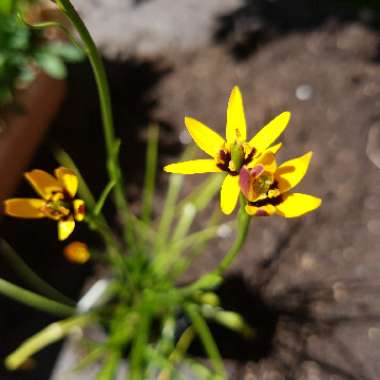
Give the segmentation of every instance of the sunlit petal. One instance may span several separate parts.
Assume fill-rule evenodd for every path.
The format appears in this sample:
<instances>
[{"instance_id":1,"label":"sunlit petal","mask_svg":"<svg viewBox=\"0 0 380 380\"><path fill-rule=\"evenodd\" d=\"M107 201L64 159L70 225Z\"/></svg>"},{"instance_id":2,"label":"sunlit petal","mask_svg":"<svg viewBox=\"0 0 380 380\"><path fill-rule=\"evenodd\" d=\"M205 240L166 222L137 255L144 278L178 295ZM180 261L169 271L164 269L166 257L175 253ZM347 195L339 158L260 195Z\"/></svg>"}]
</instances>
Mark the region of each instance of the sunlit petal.
<instances>
[{"instance_id":1,"label":"sunlit petal","mask_svg":"<svg viewBox=\"0 0 380 380\"><path fill-rule=\"evenodd\" d=\"M199 159L197 160L193 160L176 163L170 164L164 167L164 171L172 173L181 174L197 174L215 172L222 172L216 165L215 160L211 159Z\"/></svg>"},{"instance_id":2,"label":"sunlit petal","mask_svg":"<svg viewBox=\"0 0 380 380\"><path fill-rule=\"evenodd\" d=\"M185 124L191 136L200 149L214 158L217 156L220 150L223 146L225 142L223 138L220 135L209 128L202 123L194 119L189 117L185 117Z\"/></svg>"},{"instance_id":3,"label":"sunlit petal","mask_svg":"<svg viewBox=\"0 0 380 380\"><path fill-rule=\"evenodd\" d=\"M290 112L283 112L278 116L271 121L265 126L249 141L249 145L253 147L258 151L263 151L267 149L272 143L276 141L279 136L280 136L287 126L289 122L291 114Z\"/></svg>"},{"instance_id":4,"label":"sunlit petal","mask_svg":"<svg viewBox=\"0 0 380 380\"><path fill-rule=\"evenodd\" d=\"M9 199L4 202L5 209L4 211L7 215L15 217L24 218L41 218L45 216L41 210L45 205L46 202L42 199L24 198L15 198L13 199Z\"/></svg>"},{"instance_id":5,"label":"sunlit petal","mask_svg":"<svg viewBox=\"0 0 380 380\"><path fill-rule=\"evenodd\" d=\"M239 184L239 176L235 176L227 175L222 185L221 192L221 208L223 212L228 215L232 213L237 203L240 191Z\"/></svg>"},{"instance_id":6,"label":"sunlit petal","mask_svg":"<svg viewBox=\"0 0 380 380\"><path fill-rule=\"evenodd\" d=\"M71 217L66 220L62 220L58 221L58 239L62 241L63 240L67 239L71 234L73 231L75 227L75 222L73 218Z\"/></svg>"},{"instance_id":7,"label":"sunlit petal","mask_svg":"<svg viewBox=\"0 0 380 380\"><path fill-rule=\"evenodd\" d=\"M274 154L275 154L281 149L282 145L282 143L277 143L279 144L276 144L267 149L267 151L272 152Z\"/></svg>"},{"instance_id":8,"label":"sunlit petal","mask_svg":"<svg viewBox=\"0 0 380 380\"><path fill-rule=\"evenodd\" d=\"M42 170L36 169L29 172L26 172L25 175L26 178L38 194L43 198L47 200L50 198L53 192L62 192L62 187L58 180L48 173Z\"/></svg>"},{"instance_id":9,"label":"sunlit petal","mask_svg":"<svg viewBox=\"0 0 380 380\"><path fill-rule=\"evenodd\" d=\"M227 141L232 144L238 137L239 142L246 142L246 122L243 101L241 93L237 86L235 86L232 91L228 102L227 111L226 137Z\"/></svg>"},{"instance_id":10,"label":"sunlit petal","mask_svg":"<svg viewBox=\"0 0 380 380\"><path fill-rule=\"evenodd\" d=\"M312 156L312 152L308 152L308 153L300 157L284 162L278 169L276 173L276 179L278 183L278 187L281 193L283 193L293 188L302 180L306 173L308 169Z\"/></svg>"},{"instance_id":11,"label":"sunlit petal","mask_svg":"<svg viewBox=\"0 0 380 380\"><path fill-rule=\"evenodd\" d=\"M78 188L78 179L74 172L70 169L64 167L60 167L55 170L55 174L58 180L61 185L71 197L72 198L74 198Z\"/></svg>"},{"instance_id":12,"label":"sunlit petal","mask_svg":"<svg viewBox=\"0 0 380 380\"><path fill-rule=\"evenodd\" d=\"M277 209L276 213L287 218L299 217L316 209L321 205L321 199L307 194L297 193L292 193L294 194L285 195L283 200L280 204L276 206Z\"/></svg>"}]
</instances>

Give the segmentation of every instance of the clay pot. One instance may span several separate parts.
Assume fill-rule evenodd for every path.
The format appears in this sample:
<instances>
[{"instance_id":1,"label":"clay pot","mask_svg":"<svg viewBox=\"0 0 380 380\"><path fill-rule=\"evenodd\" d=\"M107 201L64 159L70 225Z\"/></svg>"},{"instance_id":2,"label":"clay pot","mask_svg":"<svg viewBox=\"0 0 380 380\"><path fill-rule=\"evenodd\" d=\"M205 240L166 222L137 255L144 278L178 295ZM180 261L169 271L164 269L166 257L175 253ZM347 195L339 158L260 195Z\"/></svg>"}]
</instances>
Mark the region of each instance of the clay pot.
<instances>
[{"instance_id":1,"label":"clay pot","mask_svg":"<svg viewBox=\"0 0 380 380\"><path fill-rule=\"evenodd\" d=\"M0 112L0 201L12 195L24 172L37 149L58 109L64 98L66 87L65 81L56 80L49 77L45 74L39 71L35 80L25 89L18 91L15 97L15 103L22 108L22 112L15 112L10 106L4 111Z\"/></svg>"}]
</instances>

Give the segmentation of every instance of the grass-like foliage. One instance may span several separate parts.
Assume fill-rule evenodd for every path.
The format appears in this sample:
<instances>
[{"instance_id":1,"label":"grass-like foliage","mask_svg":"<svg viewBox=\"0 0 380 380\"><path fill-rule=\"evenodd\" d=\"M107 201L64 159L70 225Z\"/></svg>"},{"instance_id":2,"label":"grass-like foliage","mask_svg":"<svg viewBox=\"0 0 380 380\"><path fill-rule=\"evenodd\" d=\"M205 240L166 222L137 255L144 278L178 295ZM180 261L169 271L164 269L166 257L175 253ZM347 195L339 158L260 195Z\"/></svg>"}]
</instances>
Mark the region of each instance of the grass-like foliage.
<instances>
[{"instance_id":1,"label":"grass-like foliage","mask_svg":"<svg viewBox=\"0 0 380 380\"><path fill-rule=\"evenodd\" d=\"M133 213L126 199L124 174L120 167L118 157L122 144L115 136L108 83L99 53L86 27L69 0L57 0L57 5L71 22L81 38L83 50L90 60L98 87L105 145L108 156L105 166L110 179L100 194L93 194L85 181L86 173L81 173L67 153L56 147L55 155L59 165L53 175L38 169L25 173L25 177L39 196L35 198L14 198L5 201L5 213L10 216L33 219L48 218L57 223L58 239L62 241L69 239L77 223L84 222L99 235L103 242L102 249L91 247L91 242L70 242L63 251L72 262L82 263L90 259L101 263L108 269L106 277L98 281L79 302L72 301L44 281L25 264L5 241L1 246L2 256L30 285L32 292L0 279L0 293L28 305L64 318L54 323L27 340L4 361L10 370L18 368L33 354L74 331L96 325L104 330L106 338L101 341L94 341L84 335L81 342L86 353L72 370L78 371L95 362L101 363L97 380L115 380L121 360L128 358L128 380L155 379L185 379L189 371L202 379L223 379L227 377L219 350L209 328L210 320L240 333L249 340L256 334L238 313L223 308L215 291L245 242L252 217L276 215L289 218L301 216L319 207L321 200L310 195L290 192L306 174L312 156L311 152L277 166L276 155L282 144L272 145L289 124L290 112L282 113L248 140L242 96L238 87L233 88L227 107L226 139L192 117L185 120L186 127L197 146L212 158L195 159L186 151L183 161L164 167L170 174L166 196L161 209L154 207L158 157L159 127L152 124L148 129L145 176L139 212ZM234 229L235 237L229 250L220 253L220 263L192 281L184 283L183 277L198 256L207 252L209 243L218 237L218 232L227 228ZM53 61L67 53L63 46L44 46L45 58L41 60L41 50L32 50L32 55L40 66L60 73ZM214 173L184 197L182 189L184 178L181 174L210 173ZM24 23L18 23L19 35L10 33L9 46L27 46L33 33ZM103 206L112 200L121 226L116 234L103 214ZM188 355L188 349L196 336L210 361L201 362ZM220 189L221 195L221 211L231 215L239 203L239 210L232 221L226 222L219 209L211 200ZM41 28L60 26L46 22ZM178 323L179 319L188 321L184 327Z\"/></svg>"}]
</instances>

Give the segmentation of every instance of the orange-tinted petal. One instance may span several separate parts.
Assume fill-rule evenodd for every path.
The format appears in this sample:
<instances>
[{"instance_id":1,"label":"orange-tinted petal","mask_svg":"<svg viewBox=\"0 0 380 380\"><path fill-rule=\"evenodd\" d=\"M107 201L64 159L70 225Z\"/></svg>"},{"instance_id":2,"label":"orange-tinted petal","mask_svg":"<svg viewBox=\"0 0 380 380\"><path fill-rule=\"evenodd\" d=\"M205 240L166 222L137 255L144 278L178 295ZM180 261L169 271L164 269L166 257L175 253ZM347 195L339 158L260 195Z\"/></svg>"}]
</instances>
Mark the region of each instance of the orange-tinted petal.
<instances>
[{"instance_id":1,"label":"orange-tinted petal","mask_svg":"<svg viewBox=\"0 0 380 380\"><path fill-rule=\"evenodd\" d=\"M214 159L200 159L196 160L193 160L176 163L170 164L164 167L164 171L172 173L181 174L196 174L216 172L221 172L221 169L218 168Z\"/></svg>"},{"instance_id":2,"label":"orange-tinted petal","mask_svg":"<svg viewBox=\"0 0 380 380\"><path fill-rule=\"evenodd\" d=\"M73 170L64 167L60 167L55 170L55 175L57 178L60 184L66 191L70 196L72 198L74 198L78 188L78 179Z\"/></svg>"},{"instance_id":3,"label":"orange-tinted petal","mask_svg":"<svg viewBox=\"0 0 380 380\"><path fill-rule=\"evenodd\" d=\"M66 258L70 261L74 263L83 264L88 261L90 257L90 253L87 245L84 243L78 241L74 241L68 245L64 248L64 254Z\"/></svg>"},{"instance_id":4,"label":"orange-tinted petal","mask_svg":"<svg viewBox=\"0 0 380 380\"><path fill-rule=\"evenodd\" d=\"M239 182L239 176L235 176L227 175L224 180L221 190L221 208L224 213L228 215L232 213L237 203L240 191Z\"/></svg>"},{"instance_id":5,"label":"orange-tinted petal","mask_svg":"<svg viewBox=\"0 0 380 380\"><path fill-rule=\"evenodd\" d=\"M45 205L46 202L42 199L24 198L16 198L12 199L4 201L5 210L4 210L7 215L20 218L43 218L45 215L41 210Z\"/></svg>"},{"instance_id":6,"label":"orange-tinted petal","mask_svg":"<svg viewBox=\"0 0 380 380\"><path fill-rule=\"evenodd\" d=\"M268 150L262 154L257 160L256 164L260 164L264 166L264 172L270 173L273 174L275 173L277 169L277 165L276 161L275 156L271 151Z\"/></svg>"},{"instance_id":7,"label":"orange-tinted petal","mask_svg":"<svg viewBox=\"0 0 380 380\"><path fill-rule=\"evenodd\" d=\"M246 142L246 122L243 101L241 93L238 87L235 86L232 91L228 102L227 111L226 137L228 143L232 144L237 141L238 142Z\"/></svg>"},{"instance_id":8,"label":"orange-tinted petal","mask_svg":"<svg viewBox=\"0 0 380 380\"><path fill-rule=\"evenodd\" d=\"M220 150L223 146L225 142L223 138L217 133L212 130L202 123L194 119L189 117L185 117L185 124L191 136L200 149L214 158L217 157Z\"/></svg>"},{"instance_id":9,"label":"orange-tinted petal","mask_svg":"<svg viewBox=\"0 0 380 380\"><path fill-rule=\"evenodd\" d=\"M287 126L289 122L291 116L290 112L284 112L271 121L265 126L249 141L249 145L255 148L259 152L265 151L270 145L276 141L279 136L280 136Z\"/></svg>"},{"instance_id":10,"label":"orange-tinted petal","mask_svg":"<svg viewBox=\"0 0 380 380\"><path fill-rule=\"evenodd\" d=\"M51 197L53 192L62 192L62 187L57 179L53 176L42 170L36 169L29 172L26 172L25 175L26 178L38 194L43 198L47 200Z\"/></svg>"},{"instance_id":11,"label":"orange-tinted petal","mask_svg":"<svg viewBox=\"0 0 380 380\"><path fill-rule=\"evenodd\" d=\"M276 206L277 211L276 212L277 214L287 218L299 217L316 209L321 206L321 199L307 194L297 193L291 193L293 194L283 195L284 199L280 204Z\"/></svg>"},{"instance_id":12,"label":"orange-tinted petal","mask_svg":"<svg viewBox=\"0 0 380 380\"><path fill-rule=\"evenodd\" d=\"M281 193L284 193L293 188L302 180L306 173L308 169L312 156L312 152L308 152L308 153L300 157L287 161L280 166L277 171L275 176L278 183L278 187Z\"/></svg>"},{"instance_id":13,"label":"orange-tinted petal","mask_svg":"<svg viewBox=\"0 0 380 380\"><path fill-rule=\"evenodd\" d=\"M58 239L62 241L63 240L67 239L71 234L73 231L75 227L75 222L73 218L71 216L69 219L63 220L58 221Z\"/></svg>"}]
</instances>

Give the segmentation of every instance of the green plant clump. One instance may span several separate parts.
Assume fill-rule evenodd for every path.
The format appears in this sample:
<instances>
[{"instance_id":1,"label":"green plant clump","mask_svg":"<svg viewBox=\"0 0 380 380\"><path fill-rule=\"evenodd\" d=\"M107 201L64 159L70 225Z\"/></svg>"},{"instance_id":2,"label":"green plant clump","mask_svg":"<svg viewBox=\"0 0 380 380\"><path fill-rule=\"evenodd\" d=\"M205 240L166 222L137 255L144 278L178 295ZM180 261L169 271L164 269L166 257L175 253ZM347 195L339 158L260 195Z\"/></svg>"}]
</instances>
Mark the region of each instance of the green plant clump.
<instances>
[{"instance_id":1,"label":"green plant clump","mask_svg":"<svg viewBox=\"0 0 380 380\"><path fill-rule=\"evenodd\" d=\"M12 101L14 92L16 88L25 86L34 79L38 68L54 78L61 79L65 77L67 72L64 61L73 62L80 60L83 54L78 48L68 43L47 41L44 37L43 33L43 29L29 25L23 20L23 15L34 1L27 1L2 0L0 3L0 107Z\"/></svg>"}]
</instances>

